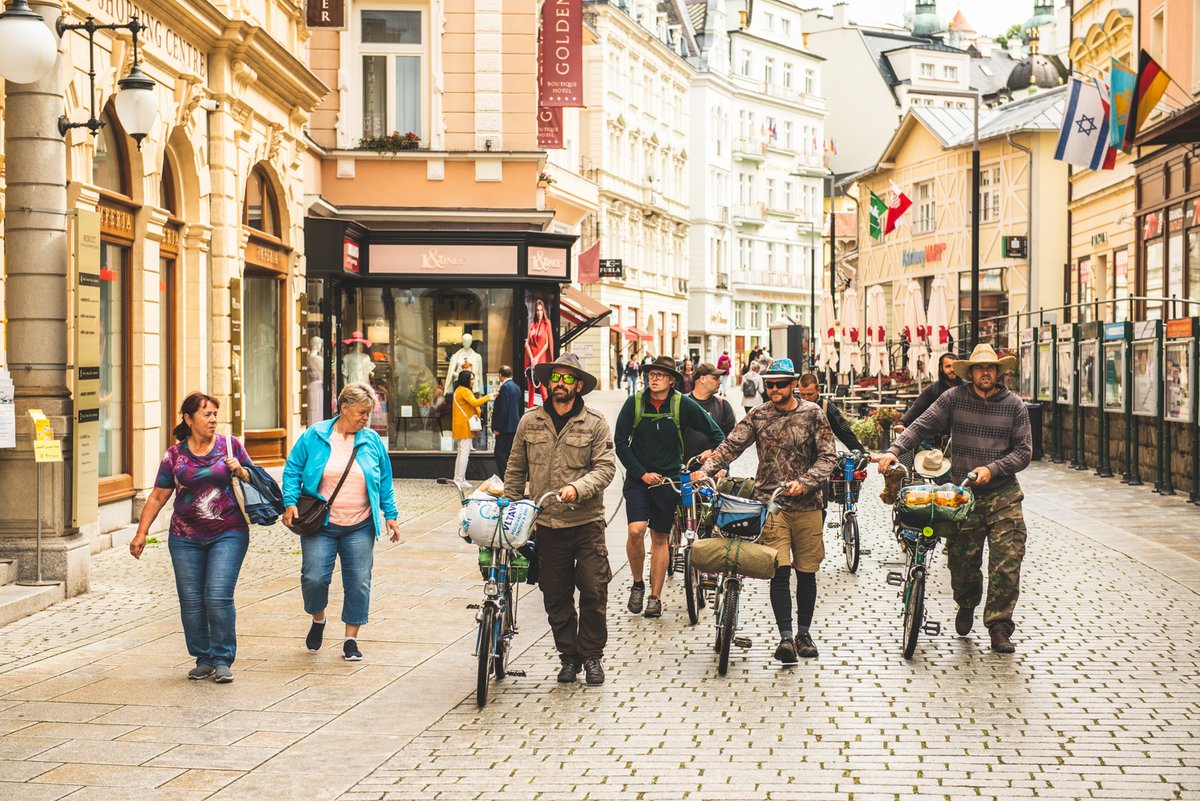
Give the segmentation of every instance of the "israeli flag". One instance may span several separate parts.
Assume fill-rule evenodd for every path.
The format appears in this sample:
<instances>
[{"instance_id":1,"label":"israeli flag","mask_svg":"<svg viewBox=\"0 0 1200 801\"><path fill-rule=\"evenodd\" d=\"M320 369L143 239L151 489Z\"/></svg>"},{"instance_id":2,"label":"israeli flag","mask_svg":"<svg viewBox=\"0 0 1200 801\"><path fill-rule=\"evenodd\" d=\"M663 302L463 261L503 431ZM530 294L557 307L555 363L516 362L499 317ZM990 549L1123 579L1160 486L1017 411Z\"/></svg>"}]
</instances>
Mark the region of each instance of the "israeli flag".
<instances>
[{"instance_id":1,"label":"israeli flag","mask_svg":"<svg viewBox=\"0 0 1200 801\"><path fill-rule=\"evenodd\" d=\"M1055 159L1097 171L1103 167L1109 144L1109 115L1107 102L1095 82L1071 78L1063 121L1055 155Z\"/></svg>"}]
</instances>

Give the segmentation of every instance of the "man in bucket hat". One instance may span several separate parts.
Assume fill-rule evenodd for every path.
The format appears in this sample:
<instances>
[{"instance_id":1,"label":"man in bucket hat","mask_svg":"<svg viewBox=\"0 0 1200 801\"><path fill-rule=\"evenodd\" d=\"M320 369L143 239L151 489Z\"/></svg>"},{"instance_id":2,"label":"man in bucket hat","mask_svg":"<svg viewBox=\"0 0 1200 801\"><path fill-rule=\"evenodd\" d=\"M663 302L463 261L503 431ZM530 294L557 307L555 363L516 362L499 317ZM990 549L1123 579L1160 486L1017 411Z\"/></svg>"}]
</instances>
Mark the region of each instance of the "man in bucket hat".
<instances>
[{"instance_id":1,"label":"man in bucket hat","mask_svg":"<svg viewBox=\"0 0 1200 801\"><path fill-rule=\"evenodd\" d=\"M668 538L679 497L671 487L661 485L663 477L678 478L683 464L684 440L689 431L695 430L706 434L709 448L699 455L705 458L725 437L712 418L698 403L675 389L674 383L682 378L672 357L661 356L643 366L647 388L627 399L617 419L615 433L617 455L627 471L623 489L628 521L627 553L633 579L628 608L632 614L644 613L646 617L661 617L661 595L670 555ZM645 537L648 528L651 536L650 597L646 600L644 583Z\"/></svg>"},{"instance_id":2,"label":"man in bucket hat","mask_svg":"<svg viewBox=\"0 0 1200 801\"><path fill-rule=\"evenodd\" d=\"M712 474L725 468L752 444L756 444L759 461L754 488L756 499L766 502L777 487L785 486L785 496L779 500L780 512L769 515L762 531L762 544L778 549L778 569L771 581L770 598L781 638L774 657L785 665L797 665L799 656L812 659L819 655L810 633L817 595L816 574L824 557L823 534L823 486L837 463L832 431L820 407L795 396L797 378L791 358L779 358L762 374L769 401L752 408L702 467L703 474ZM797 628L793 631L791 605L791 572L796 572Z\"/></svg>"},{"instance_id":3,"label":"man in bucket hat","mask_svg":"<svg viewBox=\"0 0 1200 801\"><path fill-rule=\"evenodd\" d=\"M603 492L615 477L616 461L613 443L605 416L585 405L582 397L596 388L597 379L583 369L577 356L568 352L555 361L534 365L535 379L550 392L549 402L526 413L518 424L504 480L506 497L517 501L528 492L533 499L553 490L559 493L563 503L550 505L539 517L536 533L540 586L561 664L558 682L573 683L582 669L590 686L605 682L601 659L607 639L606 610L608 584L612 576L605 539ZM578 588L580 604L576 610L574 595Z\"/></svg>"},{"instance_id":4,"label":"man in bucket hat","mask_svg":"<svg viewBox=\"0 0 1200 801\"><path fill-rule=\"evenodd\" d=\"M1021 504L1024 497L1015 475L1028 466L1032 455L1031 425L1023 402L1000 383L1001 375L1015 366L1015 356L998 357L989 344L977 344L969 359L954 361L954 372L967 383L947 390L899 436L888 451L879 458L879 471L884 474L900 455L941 434L950 434L953 442L951 473L954 482L961 483L971 471L977 473L974 510L959 525L958 534L948 538L946 547L954 597L958 607L955 627L960 636L968 635L973 625L975 609L984 597L981 569L985 540L989 548L988 585L983 621L989 630L992 651L1012 654L1013 613L1019 594L1020 569L1024 554L1027 534Z\"/></svg>"}]
</instances>

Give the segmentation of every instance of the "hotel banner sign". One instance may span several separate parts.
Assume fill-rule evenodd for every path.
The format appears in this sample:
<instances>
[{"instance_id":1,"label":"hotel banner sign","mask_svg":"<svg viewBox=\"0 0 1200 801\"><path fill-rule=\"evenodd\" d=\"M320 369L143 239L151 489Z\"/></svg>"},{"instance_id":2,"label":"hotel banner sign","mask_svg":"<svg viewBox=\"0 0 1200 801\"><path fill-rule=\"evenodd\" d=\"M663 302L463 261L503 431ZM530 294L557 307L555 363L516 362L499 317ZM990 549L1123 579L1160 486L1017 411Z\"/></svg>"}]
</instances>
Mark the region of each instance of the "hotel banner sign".
<instances>
[{"instance_id":1,"label":"hotel banner sign","mask_svg":"<svg viewBox=\"0 0 1200 801\"><path fill-rule=\"evenodd\" d=\"M542 149L564 149L564 144L562 107L543 107L538 109L538 146Z\"/></svg>"},{"instance_id":2,"label":"hotel banner sign","mask_svg":"<svg viewBox=\"0 0 1200 801\"><path fill-rule=\"evenodd\" d=\"M319 28L339 30L346 28L345 15L345 0L306 0L306 26L311 29Z\"/></svg>"},{"instance_id":3,"label":"hotel banner sign","mask_svg":"<svg viewBox=\"0 0 1200 801\"><path fill-rule=\"evenodd\" d=\"M539 51L539 63L540 107L583 107L583 88L582 35L583 17L582 0L547 0L543 5L541 44Z\"/></svg>"}]
</instances>

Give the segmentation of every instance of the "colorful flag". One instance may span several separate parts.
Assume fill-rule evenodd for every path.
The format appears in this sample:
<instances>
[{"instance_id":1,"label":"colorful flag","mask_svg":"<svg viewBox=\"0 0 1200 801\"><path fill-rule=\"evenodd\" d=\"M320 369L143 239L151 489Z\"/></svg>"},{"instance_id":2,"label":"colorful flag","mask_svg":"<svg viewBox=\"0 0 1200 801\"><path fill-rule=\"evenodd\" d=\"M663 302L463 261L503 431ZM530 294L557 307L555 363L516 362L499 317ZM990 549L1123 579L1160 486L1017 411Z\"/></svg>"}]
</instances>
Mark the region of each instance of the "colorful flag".
<instances>
[{"instance_id":1,"label":"colorful flag","mask_svg":"<svg viewBox=\"0 0 1200 801\"><path fill-rule=\"evenodd\" d=\"M882 241L884 234L884 225L888 210L887 204L879 197L874 192L869 190L870 194L869 223L869 231L871 238L877 241Z\"/></svg>"},{"instance_id":2,"label":"colorful flag","mask_svg":"<svg viewBox=\"0 0 1200 801\"><path fill-rule=\"evenodd\" d=\"M891 196L886 218L885 233L890 233L894 230L899 219L907 209L911 207L912 203L910 199L906 196L894 182L889 182L890 186Z\"/></svg>"},{"instance_id":3,"label":"colorful flag","mask_svg":"<svg viewBox=\"0 0 1200 801\"><path fill-rule=\"evenodd\" d=\"M1114 57L1111 61L1110 80L1110 143L1112 147L1122 148L1133 95L1137 80L1137 75Z\"/></svg>"},{"instance_id":4,"label":"colorful flag","mask_svg":"<svg viewBox=\"0 0 1200 801\"><path fill-rule=\"evenodd\" d=\"M1137 133L1157 105L1171 80L1169 76L1143 48L1140 52L1136 86L1131 99L1128 121L1124 136L1123 148L1127 153L1131 150Z\"/></svg>"},{"instance_id":5,"label":"colorful flag","mask_svg":"<svg viewBox=\"0 0 1200 801\"><path fill-rule=\"evenodd\" d=\"M1105 162L1108 148L1108 115L1105 101L1096 83L1071 78L1064 115L1054 159L1078 166L1099 170Z\"/></svg>"}]
</instances>

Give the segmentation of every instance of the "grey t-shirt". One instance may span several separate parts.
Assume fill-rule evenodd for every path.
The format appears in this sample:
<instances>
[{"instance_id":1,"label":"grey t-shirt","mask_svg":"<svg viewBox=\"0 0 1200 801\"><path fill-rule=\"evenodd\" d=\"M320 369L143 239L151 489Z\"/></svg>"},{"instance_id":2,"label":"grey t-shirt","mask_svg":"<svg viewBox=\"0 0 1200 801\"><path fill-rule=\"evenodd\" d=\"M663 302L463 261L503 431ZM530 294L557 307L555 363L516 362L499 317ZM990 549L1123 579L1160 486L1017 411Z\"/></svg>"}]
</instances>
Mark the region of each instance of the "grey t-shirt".
<instances>
[{"instance_id":1,"label":"grey t-shirt","mask_svg":"<svg viewBox=\"0 0 1200 801\"><path fill-rule=\"evenodd\" d=\"M734 412L730 404L716 394L705 400L701 401L692 395L688 395L710 415L724 434L728 436L736 422ZM684 434L685 461L711 448L708 437L705 433L692 429L685 429Z\"/></svg>"}]
</instances>

